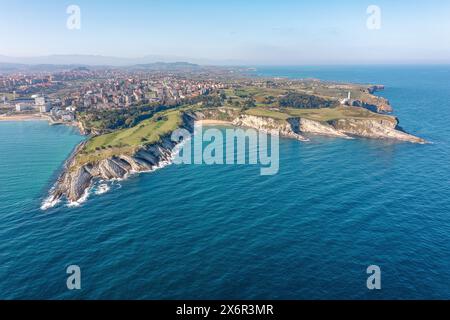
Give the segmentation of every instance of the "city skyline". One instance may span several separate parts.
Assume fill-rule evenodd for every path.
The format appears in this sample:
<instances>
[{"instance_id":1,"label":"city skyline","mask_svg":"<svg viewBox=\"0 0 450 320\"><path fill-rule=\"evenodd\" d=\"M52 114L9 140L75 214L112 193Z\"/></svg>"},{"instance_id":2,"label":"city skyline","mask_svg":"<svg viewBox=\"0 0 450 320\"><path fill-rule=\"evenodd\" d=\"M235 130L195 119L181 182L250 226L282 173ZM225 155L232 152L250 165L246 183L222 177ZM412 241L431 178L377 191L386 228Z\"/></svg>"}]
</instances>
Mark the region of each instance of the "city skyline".
<instances>
[{"instance_id":1,"label":"city skyline","mask_svg":"<svg viewBox=\"0 0 450 320\"><path fill-rule=\"evenodd\" d=\"M392 3L385 1L346 1L329 5L320 0L314 4L297 1L261 1L256 4L233 1L225 3L211 3L199 0L187 3L179 1L136 1L132 7L122 3L109 3L105 1L88 2L84 0L58 3L47 1L37 3L1 0L3 9L0 13L0 36L3 40L0 56L0 62L20 62L30 57L75 55L102 58L116 57L117 65L127 64L118 61L134 60L140 63L163 61L185 61L202 64L263 65L341 64L450 64L450 43L446 37L450 30L450 22L447 18L450 4L437 1L425 4L414 1L399 1ZM78 28L68 29L67 22L71 15L66 9L74 5L80 9L80 22ZM373 17L380 20L378 26L371 28L367 25ZM379 15L369 8L374 6L380 10ZM12 60L6 57L21 57Z\"/></svg>"}]
</instances>

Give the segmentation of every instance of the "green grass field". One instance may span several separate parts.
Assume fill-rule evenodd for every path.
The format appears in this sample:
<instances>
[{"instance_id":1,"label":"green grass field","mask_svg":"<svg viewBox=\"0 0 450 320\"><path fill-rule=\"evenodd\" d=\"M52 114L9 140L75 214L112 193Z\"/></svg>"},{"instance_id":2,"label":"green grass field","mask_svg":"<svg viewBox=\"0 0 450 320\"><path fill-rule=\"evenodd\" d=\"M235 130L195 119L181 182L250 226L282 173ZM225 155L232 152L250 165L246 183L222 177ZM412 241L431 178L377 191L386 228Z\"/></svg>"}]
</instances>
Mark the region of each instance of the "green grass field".
<instances>
[{"instance_id":1,"label":"green grass field","mask_svg":"<svg viewBox=\"0 0 450 320\"><path fill-rule=\"evenodd\" d=\"M192 106L190 105L174 110L160 112L150 119L143 121L135 127L120 130L110 133L94 137L87 142L84 148L80 151L75 160L76 167L89 163L94 163L101 160L124 154L132 155L140 148L144 146L156 143L164 136L169 134L178 128L182 123L182 115L183 111L200 109L207 115L209 109L203 109L197 105ZM295 117L299 117L321 122L326 122L341 119L382 119L388 121L396 121L395 117L373 113L366 109L355 107L347 107L312 109L301 109L283 108L277 109L266 107L256 107L243 111L249 115L267 117L282 121ZM230 108L235 111L234 117L239 115L240 109ZM228 116L227 113L219 113L224 117Z\"/></svg>"},{"instance_id":2,"label":"green grass field","mask_svg":"<svg viewBox=\"0 0 450 320\"><path fill-rule=\"evenodd\" d=\"M263 117L267 117L279 120L286 120L292 117L288 114L283 112L270 109L266 108L258 107L257 108L253 108L245 111L246 114L250 115Z\"/></svg>"},{"instance_id":3,"label":"green grass field","mask_svg":"<svg viewBox=\"0 0 450 320\"><path fill-rule=\"evenodd\" d=\"M294 117L300 117L311 120L322 122L326 122L341 119L381 119L394 122L395 118L391 116L378 114L372 112L366 109L355 107L339 107L337 108L307 109L291 109L291 108L275 110L266 108L256 108L245 111L247 114L257 116L269 117L281 120L285 120Z\"/></svg>"},{"instance_id":4,"label":"green grass field","mask_svg":"<svg viewBox=\"0 0 450 320\"><path fill-rule=\"evenodd\" d=\"M158 113L152 118L144 121L134 127L127 129L119 130L115 132L98 136L90 139L78 155L76 159L76 164L81 165L98 161L122 154L132 154L140 147L156 143L164 136L171 133L181 125L181 110L176 110Z\"/></svg>"}]
</instances>

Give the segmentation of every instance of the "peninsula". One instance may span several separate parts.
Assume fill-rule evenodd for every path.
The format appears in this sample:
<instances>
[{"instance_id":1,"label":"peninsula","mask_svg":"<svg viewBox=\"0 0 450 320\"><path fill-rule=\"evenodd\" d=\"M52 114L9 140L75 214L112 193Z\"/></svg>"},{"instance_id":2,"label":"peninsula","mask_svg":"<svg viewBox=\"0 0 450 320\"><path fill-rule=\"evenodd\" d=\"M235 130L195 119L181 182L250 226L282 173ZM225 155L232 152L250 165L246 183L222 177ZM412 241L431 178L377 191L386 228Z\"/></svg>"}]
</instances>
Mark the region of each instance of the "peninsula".
<instances>
[{"instance_id":1,"label":"peninsula","mask_svg":"<svg viewBox=\"0 0 450 320\"><path fill-rule=\"evenodd\" d=\"M129 118L125 119L124 123L116 128L111 123L115 116L122 117L122 110L112 110L107 113L95 111L84 111L77 114L80 129L90 137L78 146L72 155L67 161L61 174L51 191L46 203L53 204L64 198L73 203L79 201L97 180L124 179L135 173L150 172L171 161L172 155L177 143L171 140L171 135L174 130L183 128L192 133L196 122L201 121L205 123L225 123L240 127L254 128L262 131L305 142L309 140L310 135L321 135L345 139L363 138L376 139L389 139L403 142L424 144L424 140L407 133L399 126L399 119L389 114L393 111L388 100L374 95L376 91L383 90L383 86L332 83L315 80L303 80L247 79L238 81L228 81L218 89L211 90L201 95L170 104L137 107Z\"/></svg>"}]
</instances>

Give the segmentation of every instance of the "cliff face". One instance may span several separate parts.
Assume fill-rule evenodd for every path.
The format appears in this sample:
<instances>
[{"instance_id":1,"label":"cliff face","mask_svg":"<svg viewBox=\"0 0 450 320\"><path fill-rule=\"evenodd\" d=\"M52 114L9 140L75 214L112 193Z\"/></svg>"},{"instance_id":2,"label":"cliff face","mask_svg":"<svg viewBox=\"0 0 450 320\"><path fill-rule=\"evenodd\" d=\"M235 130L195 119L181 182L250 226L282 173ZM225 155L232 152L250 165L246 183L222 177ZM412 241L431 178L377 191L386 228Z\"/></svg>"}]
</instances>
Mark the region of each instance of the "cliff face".
<instances>
[{"instance_id":1,"label":"cliff face","mask_svg":"<svg viewBox=\"0 0 450 320\"><path fill-rule=\"evenodd\" d=\"M233 111L217 110L218 111L194 112L188 112L183 115L182 127L192 133L195 121L205 119L226 120L236 126L252 128L272 134L304 141L309 141L303 134L315 134L349 139L353 137L359 137L379 139L392 139L416 143L425 143L424 140L403 132L398 126L398 121L393 117L391 121L380 119L357 119L353 118L324 122L320 122L302 118L292 118L285 120L249 115L239 115ZM141 147L133 155L125 154L80 166L76 166L75 156L83 147L85 143L80 144L66 163L64 170L51 192L47 202L53 203L60 199L65 198L72 202L80 200L95 181L101 179L106 180L123 179L134 173L154 171L163 164L170 163L173 151L177 144L169 135L161 138L158 143Z\"/></svg>"},{"instance_id":2,"label":"cliff face","mask_svg":"<svg viewBox=\"0 0 450 320\"><path fill-rule=\"evenodd\" d=\"M354 100L351 104L351 106L364 108L376 113L388 113L393 112L393 108L391 107L390 102L386 99L379 97L374 98L370 97L369 101Z\"/></svg>"},{"instance_id":3,"label":"cliff face","mask_svg":"<svg viewBox=\"0 0 450 320\"><path fill-rule=\"evenodd\" d=\"M162 163L170 162L173 150L176 145L169 137L165 137L157 144L142 148L132 156L126 155L115 157L98 162L81 166L77 168L72 168L70 163L57 182L50 195L50 203L65 197L71 202L75 202L82 198L85 193L92 185L94 181L100 179L107 180L122 179L126 178L133 173L156 170Z\"/></svg>"},{"instance_id":4,"label":"cliff face","mask_svg":"<svg viewBox=\"0 0 450 320\"><path fill-rule=\"evenodd\" d=\"M391 139L414 143L425 143L425 140L406 133L401 130L398 125L398 120L392 121L372 119L338 119L340 120L331 121L330 125L340 132L347 135L352 136L376 139Z\"/></svg>"},{"instance_id":5,"label":"cliff face","mask_svg":"<svg viewBox=\"0 0 450 320\"><path fill-rule=\"evenodd\" d=\"M78 151L82 149L84 143L80 144L66 163L63 172L50 192L50 195L46 202L53 203L60 199L65 198L71 202L75 202L81 199L94 182L101 179L106 180L123 179L127 178L130 174L142 172L148 172L157 169L162 165L171 161L173 151L177 143L171 140L171 136L168 135L161 138L159 142L151 145L141 147L132 155L121 155L77 167L75 163L75 158ZM184 115L182 127L192 132L195 119L188 115Z\"/></svg>"},{"instance_id":6,"label":"cliff face","mask_svg":"<svg viewBox=\"0 0 450 320\"><path fill-rule=\"evenodd\" d=\"M266 132L273 135L279 135L285 137L296 139L300 141L308 141L308 139L301 135L299 128L299 119L277 120L272 118L260 117L248 115L243 115L233 121L233 125L241 127L247 127L256 129L260 131Z\"/></svg>"},{"instance_id":7,"label":"cliff face","mask_svg":"<svg viewBox=\"0 0 450 320\"><path fill-rule=\"evenodd\" d=\"M382 85L375 85L368 88L367 87L367 91L370 95L361 100L357 100L353 102L353 106L361 107L377 113L388 113L393 112L393 108L392 108L388 99L374 95L377 91L381 91L386 88Z\"/></svg>"},{"instance_id":8,"label":"cliff face","mask_svg":"<svg viewBox=\"0 0 450 320\"><path fill-rule=\"evenodd\" d=\"M385 89L385 86L383 85L373 85L369 87L368 87L367 91L371 94L373 94L377 92L377 91L381 91Z\"/></svg>"},{"instance_id":9,"label":"cliff face","mask_svg":"<svg viewBox=\"0 0 450 320\"><path fill-rule=\"evenodd\" d=\"M303 118L302 117L299 121L300 124L299 131L306 133L316 134L321 135L344 138L349 139L350 137L344 133L341 132L331 125L327 123L317 122L319 121L314 121Z\"/></svg>"},{"instance_id":10,"label":"cliff face","mask_svg":"<svg viewBox=\"0 0 450 320\"><path fill-rule=\"evenodd\" d=\"M241 115L231 123L236 126L252 128L272 134L278 135L303 141L308 141L304 134L311 134L328 136L349 139L357 137L376 139L390 139L414 143L424 143L426 142L422 139L406 133L401 130L398 125L398 120L392 117L392 120L376 119L363 119L351 118L325 122L315 121L303 118L292 118L285 120L281 120L265 117L249 115Z\"/></svg>"}]
</instances>

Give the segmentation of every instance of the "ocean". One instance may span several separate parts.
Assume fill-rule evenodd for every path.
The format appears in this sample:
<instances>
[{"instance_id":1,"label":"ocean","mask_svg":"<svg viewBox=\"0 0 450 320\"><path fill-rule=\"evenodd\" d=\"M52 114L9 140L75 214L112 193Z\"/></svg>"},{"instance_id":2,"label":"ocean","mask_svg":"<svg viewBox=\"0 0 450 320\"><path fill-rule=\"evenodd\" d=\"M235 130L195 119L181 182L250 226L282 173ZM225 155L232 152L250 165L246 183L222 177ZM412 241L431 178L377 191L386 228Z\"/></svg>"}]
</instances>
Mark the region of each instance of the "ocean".
<instances>
[{"instance_id":1,"label":"ocean","mask_svg":"<svg viewBox=\"0 0 450 320\"><path fill-rule=\"evenodd\" d=\"M404 129L432 143L424 145L362 139L350 140L316 137L305 143L287 139L280 139L280 170L276 176L260 176L260 167L249 165L231 166L173 165L154 172L111 184L108 191L101 189L91 193L87 201L76 208L63 205L44 211L40 208L68 155L83 138L72 127L50 126L45 122L0 122L0 299L424 299L450 299L450 66L330 66L326 67L257 67L256 74L273 77L310 78L386 85L386 90L379 94L389 99ZM382 291L368 291L366 268L371 265L379 265L382 272ZM81 290L69 291L66 286L66 267L77 264L81 269Z\"/></svg>"}]
</instances>

